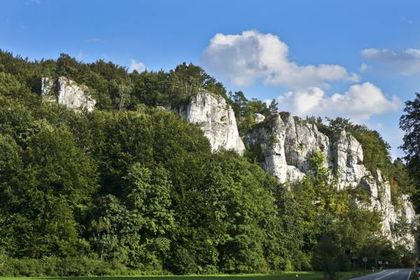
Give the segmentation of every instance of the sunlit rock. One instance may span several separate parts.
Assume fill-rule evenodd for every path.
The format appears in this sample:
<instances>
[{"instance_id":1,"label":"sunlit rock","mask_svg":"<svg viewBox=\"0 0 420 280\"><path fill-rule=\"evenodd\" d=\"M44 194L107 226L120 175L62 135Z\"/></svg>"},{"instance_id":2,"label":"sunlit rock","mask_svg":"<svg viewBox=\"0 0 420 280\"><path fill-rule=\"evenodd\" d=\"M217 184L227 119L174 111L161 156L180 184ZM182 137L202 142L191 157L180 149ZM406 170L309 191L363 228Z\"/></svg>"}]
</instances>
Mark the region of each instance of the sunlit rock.
<instances>
[{"instance_id":1,"label":"sunlit rock","mask_svg":"<svg viewBox=\"0 0 420 280\"><path fill-rule=\"evenodd\" d=\"M393 203L390 182L383 177L379 169L373 174L366 168L363 162L364 158L362 146L355 137L343 130L332 139L319 131L316 125L284 113L270 116L245 137L248 146L261 153L258 157L263 168L276 177L280 183L293 182L300 180L307 174L312 172L311 157L314 152L321 152L325 158L325 167L330 171L331 179L336 178L337 188L341 190L348 189L363 188L369 195L368 201L357 201L360 206L378 213L382 220L382 235L391 241L405 244L407 248L414 249L415 245L415 239L412 232L401 234L399 227L405 224L411 228L415 227L416 215L407 195L403 195L400 199L401 206L397 208Z\"/></svg>"},{"instance_id":2,"label":"sunlit rock","mask_svg":"<svg viewBox=\"0 0 420 280\"><path fill-rule=\"evenodd\" d=\"M60 77L57 79L52 79L47 77L43 77L41 81L41 94L44 101L49 102L55 102L68 108L77 111L85 111L90 112L94 109L96 102L89 94L89 90L86 86L80 85L73 81L65 77Z\"/></svg>"},{"instance_id":3,"label":"sunlit rock","mask_svg":"<svg viewBox=\"0 0 420 280\"><path fill-rule=\"evenodd\" d=\"M246 148L239 134L236 120L234 112L231 106L227 104L225 99L221 96L218 96L206 91L201 91L195 97L194 95L188 105L181 108L179 112L188 122L196 124L201 128L211 145L213 151L226 150L232 150L242 155Z\"/></svg>"}]
</instances>

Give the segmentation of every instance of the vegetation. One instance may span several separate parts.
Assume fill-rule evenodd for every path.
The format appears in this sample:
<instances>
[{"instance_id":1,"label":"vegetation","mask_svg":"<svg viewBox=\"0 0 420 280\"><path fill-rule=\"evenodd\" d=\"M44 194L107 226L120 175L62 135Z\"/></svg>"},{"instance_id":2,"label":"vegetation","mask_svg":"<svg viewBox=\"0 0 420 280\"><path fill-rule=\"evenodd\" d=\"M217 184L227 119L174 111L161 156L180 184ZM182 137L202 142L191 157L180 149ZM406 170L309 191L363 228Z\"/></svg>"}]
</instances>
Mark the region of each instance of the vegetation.
<instances>
[{"instance_id":1,"label":"vegetation","mask_svg":"<svg viewBox=\"0 0 420 280\"><path fill-rule=\"evenodd\" d=\"M324 123L321 118L310 117L306 121L316 124L319 130L330 137L330 139L337 139L340 133L344 129L348 133L357 139L358 142L362 145L364 158L363 161L364 166L375 176L377 176L377 170L380 170L383 177L391 182L391 190L392 202L397 208L401 207L400 197L404 194L413 195L415 191L415 189L412 178L415 178L414 174L409 174L406 164L399 158L392 161L389 152L390 146L384 140L378 132L370 129L363 125L354 124L348 119L341 118L339 117L335 119L327 119L327 123ZM357 190L357 194L360 195L363 201L363 190Z\"/></svg>"},{"instance_id":2,"label":"vegetation","mask_svg":"<svg viewBox=\"0 0 420 280\"><path fill-rule=\"evenodd\" d=\"M252 130L256 124L256 114L259 114L267 118L270 114L277 113L277 104L274 99L269 106L264 102L260 100L254 98L250 100L247 99L242 91L239 91L234 93L229 93L229 100L232 107L238 120L238 128L241 135L245 135Z\"/></svg>"},{"instance_id":3,"label":"vegetation","mask_svg":"<svg viewBox=\"0 0 420 280\"><path fill-rule=\"evenodd\" d=\"M260 280L289 280L299 278L297 279L310 280L317 280L322 279L320 273L316 272L289 272L287 273L265 274L251 274L229 275L224 274L204 275L196 275L176 276L172 275L162 276L133 276L115 277L115 276L99 278L97 277L46 277L44 278L40 277L36 277L36 279L47 280L47 279L56 280L74 280L78 279L83 280L101 279L118 280L140 280L145 279L168 280L225 280L229 279L244 280L251 280L255 279ZM5 277L0 278L0 279L5 280L30 280L34 278L23 277L13 278ZM345 273L343 273L343 279L347 279Z\"/></svg>"},{"instance_id":4,"label":"vegetation","mask_svg":"<svg viewBox=\"0 0 420 280\"><path fill-rule=\"evenodd\" d=\"M133 276L126 276L120 277L116 276L98 277L60 277L1 277L0 280L30 280L34 279L47 280L47 279L54 280L77 280L75 279L84 280L101 280L105 279L110 280L140 280L145 279L166 280L225 280L229 279L244 280L251 280L255 279L260 280L290 280L294 279L313 280L317 280L322 279L322 274L318 272L282 272L284 273L264 274L247 274L229 275L223 274L201 275L195 275L177 276L173 275L157 276L158 275L148 276L139 275ZM350 279L354 277L365 275L366 271L353 271L351 272L344 272L340 273L338 279L343 280Z\"/></svg>"},{"instance_id":5,"label":"vegetation","mask_svg":"<svg viewBox=\"0 0 420 280\"><path fill-rule=\"evenodd\" d=\"M406 106L404 110L404 115L400 119L400 127L405 133L403 140L404 142L401 148L405 151L406 155L405 159L407 163L409 176L409 178L405 172L405 177L409 180L411 179L414 186L414 202L416 206L416 210L420 212L420 94L416 93L415 99L411 101L406 101Z\"/></svg>"},{"instance_id":6,"label":"vegetation","mask_svg":"<svg viewBox=\"0 0 420 280\"><path fill-rule=\"evenodd\" d=\"M404 114L400 117L400 128L405 132L402 148L406 154L405 160L408 171L404 170L402 173L404 182L412 186L412 200L417 213L420 211L420 135L420 94L416 92L414 100L405 102ZM400 162L400 166L405 163ZM417 243L418 241L418 233L417 231Z\"/></svg>"},{"instance_id":7,"label":"vegetation","mask_svg":"<svg viewBox=\"0 0 420 280\"><path fill-rule=\"evenodd\" d=\"M348 192L338 191L322 166L323 158L316 152L312 158L314 173L294 186L279 186L276 179L266 173L256 164L231 152L211 153L209 142L199 128L184 121L176 114L155 108L161 106L176 108L184 104L202 88L227 98L224 87L197 66L183 63L171 72L128 73L125 68L101 60L87 65L62 54L59 59L32 62L1 51L0 56L0 275L56 276L137 274L142 273L208 274L221 273L261 273L284 270L324 270L328 279L337 278L337 270L349 270L361 266L360 257L367 255L371 262L378 256L396 266L409 262L411 254L402 247L393 247L379 235L379 221L376 214L357 207ZM76 113L55 104L42 103L40 96L40 76L58 77L62 74L88 86L98 102L96 111L90 113ZM276 109L256 100L242 102L246 105L234 107L244 131L255 124L253 118L255 113L266 115ZM238 99L228 101L236 105L243 95L237 93ZM325 249L334 248L332 255L325 256Z\"/></svg>"}]
</instances>

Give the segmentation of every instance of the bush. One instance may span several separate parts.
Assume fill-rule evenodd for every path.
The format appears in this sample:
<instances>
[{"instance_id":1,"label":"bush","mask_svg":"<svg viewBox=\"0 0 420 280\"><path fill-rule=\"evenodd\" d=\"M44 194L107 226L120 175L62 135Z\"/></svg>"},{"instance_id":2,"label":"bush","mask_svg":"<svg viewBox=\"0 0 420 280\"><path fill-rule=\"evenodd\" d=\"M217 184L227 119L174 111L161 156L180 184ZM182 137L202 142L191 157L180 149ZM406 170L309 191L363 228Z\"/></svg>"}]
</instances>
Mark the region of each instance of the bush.
<instances>
[{"instance_id":1,"label":"bush","mask_svg":"<svg viewBox=\"0 0 420 280\"><path fill-rule=\"evenodd\" d=\"M108 275L116 275L139 274L139 272L130 270L120 263L111 262L107 262L99 259L86 257L75 257L67 258L45 257L41 259L31 259L27 258L15 259L4 256L0 256L0 276L26 276L30 277L37 276L84 276L95 275L99 276Z\"/></svg>"},{"instance_id":2,"label":"bush","mask_svg":"<svg viewBox=\"0 0 420 280\"><path fill-rule=\"evenodd\" d=\"M284 271L293 271L293 266L290 260L291 259L287 259L285 263L285 266Z\"/></svg>"}]
</instances>

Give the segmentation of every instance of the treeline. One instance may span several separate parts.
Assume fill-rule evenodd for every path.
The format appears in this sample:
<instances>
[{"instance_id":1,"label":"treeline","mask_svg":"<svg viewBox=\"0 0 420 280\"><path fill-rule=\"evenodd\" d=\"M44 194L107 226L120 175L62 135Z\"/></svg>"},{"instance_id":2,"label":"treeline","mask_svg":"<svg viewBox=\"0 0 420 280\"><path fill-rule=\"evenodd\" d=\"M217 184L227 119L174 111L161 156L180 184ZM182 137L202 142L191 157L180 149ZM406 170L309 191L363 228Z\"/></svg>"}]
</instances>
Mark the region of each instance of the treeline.
<instances>
[{"instance_id":1,"label":"treeline","mask_svg":"<svg viewBox=\"0 0 420 280\"><path fill-rule=\"evenodd\" d=\"M210 145L199 128L184 121L174 113L154 108L158 106L174 107L183 105L199 89L204 88L228 98L225 88L197 66L182 64L172 71L127 73L126 69L103 61L87 64L81 63L64 54L59 59L32 62L1 51L0 56L0 275L102 275L140 273L217 273L262 272L282 270L305 270L330 268L346 270L362 266L361 257L368 256L371 266L375 258L388 260L393 267L411 262L412 254L399 244L394 247L379 234L380 222L377 214L358 208L350 191L337 191L322 167L323 156L314 153L312 160L314 173L298 184L282 186L255 163L232 152L211 153ZM76 113L54 104L42 103L39 93L39 81L42 76L58 77L62 75L88 85L98 102L98 109L91 113ZM244 130L253 125L252 115L256 113L269 114L274 108L256 100L244 101L240 106L231 99Z\"/></svg>"},{"instance_id":2,"label":"treeline","mask_svg":"<svg viewBox=\"0 0 420 280\"><path fill-rule=\"evenodd\" d=\"M416 207L416 212L420 212L420 93L416 93L414 99L410 100L405 103L404 113L400 119L400 127L405 133L403 138L403 142L402 148L406 154L405 159L407 163L407 167L411 180L415 187L415 191L413 194L413 200Z\"/></svg>"},{"instance_id":3,"label":"treeline","mask_svg":"<svg viewBox=\"0 0 420 280\"><path fill-rule=\"evenodd\" d=\"M97 109L114 110L135 109L138 105L143 104L150 106L159 106L175 108L188 102L189 98L201 88L222 96L227 97L224 86L206 73L198 66L184 63L179 65L173 70L166 72L162 70L157 72L139 72L128 73L126 68L101 60L91 63L81 63L65 54L61 54L57 60L44 60L32 62L13 55L7 52L0 52L0 71L11 74L16 79L34 92L40 92L41 84L40 77L49 77L56 78L60 76L64 76L73 80L80 84L86 84L90 89L90 93L97 102Z\"/></svg>"}]
</instances>

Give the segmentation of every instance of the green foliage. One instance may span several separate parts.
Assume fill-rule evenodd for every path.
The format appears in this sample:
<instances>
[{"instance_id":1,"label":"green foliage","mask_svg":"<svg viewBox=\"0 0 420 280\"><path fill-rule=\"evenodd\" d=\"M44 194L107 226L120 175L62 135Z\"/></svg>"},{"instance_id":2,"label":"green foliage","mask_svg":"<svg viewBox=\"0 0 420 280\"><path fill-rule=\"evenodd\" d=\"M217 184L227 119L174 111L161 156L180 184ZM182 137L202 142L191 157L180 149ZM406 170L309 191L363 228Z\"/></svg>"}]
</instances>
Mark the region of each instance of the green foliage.
<instances>
[{"instance_id":1,"label":"green foliage","mask_svg":"<svg viewBox=\"0 0 420 280\"><path fill-rule=\"evenodd\" d=\"M354 269L352 262L354 257L362 256L366 250L373 250L370 237L378 236L380 229L380 218L377 214L358 207L355 201L345 190L337 191L336 183L328 174L323 153L317 152L312 155L311 159L314 172L299 183L291 187L291 191L284 190L276 195L282 221L282 227L284 231L284 249L297 270L301 269L308 257L312 258L311 266L315 269L324 271L326 279L336 279L338 271ZM400 254L402 248L391 249L392 254ZM398 261L402 260L397 257ZM285 268L289 265L286 263Z\"/></svg>"},{"instance_id":2,"label":"green foliage","mask_svg":"<svg viewBox=\"0 0 420 280\"><path fill-rule=\"evenodd\" d=\"M389 151L390 147L388 143L385 142L378 132L367 128L366 126L354 124L348 119L341 118L331 119L327 119L329 124L324 124L321 118L309 117L306 121L316 124L319 130L330 137L334 142L339 136L341 131L344 130L348 133L356 138L358 142L362 145L364 158L363 165L376 176L378 170L382 171L382 176L391 182L392 199L392 203L398 208L400 205L399 197L403 194L414 194L414 188L412 178L416 178L408 173L408 167L399 159L392 163ZM363 200L365 197L362 189L355 190L355 194Z\"/></svg>"},{"instance_id":3,"label":"green foliage","mask_svg":"<svg viewBox=\"0 0 420 280\"><path fill-rule=\"evenodd\" d=\"M197 273L202 273L212 267L225 272L242 272L265 271L276 265L276 231L274 201L265 187L273 186L276 182L258 167L235 155L228 153L214 156L206 165L206 174L198 189L188 189L183 205L179 205L178 212L183 213L189 228L194 229L189 232L182 227L178 241L174 243L176 255L171 263L172 269L179 273L184 273L188 270Z\"/></svg>"},{"instance_id":4,"label":"green foliage","mask_svg":"<svg viewBox=\"0 0 420 280\"><path fill-rule=\"evenodd\" d=\"M136 273L248 273L284 270L349 269L352 257L379 251L382 256L393 257L396 264L401 264L411 255L401 248L385 249L388 244L368 237L377 236L380 223L377 214L358 208L349 192L337 191L334 179L330 178L322 153L314 153L311 159L313 172L296 184L280 186L275 178L264 172L254 161L260 161L261 151L257 149L249 151L249 160L232 152L211 153L210 144L198 127L187 123L176 114L152 107L162 106L176 110L202 89L227 98L224 87L197 66L183 63L171 71L128 73L125 68L101 60L87 65L63 53L57 60L29 61L5 52L0 53L0 275L53 276L106 275ZM339 131L344 126L361 141L367 154L366 163L369 167L385 169L393 179L393 196L413 192L412 181L402 161L389 164L386 144L376 133L342 120L333 121L327 126L316 120L326 133ZM65 76L87 86L97 102L97 110L91 113L76 113L54 104L41 103L39 80L44 76L55 78ZM278 110L274 100L269 106L258 100L247 100L242 92L235 92L229 101L238 117L241 134L257 126L267 126ZM403 221L397 226L402 239L408 226ZM266 116L267 120L259 124L254 123L256 113ZM335 253L325 257L325 248L333 248Z\"/></svg>"},{"instance_id":5,"label":"green foliage","mask_svg":"<svg viewBox=\"0 0 420 280\"><path fill-rule=\"evenodd\" d=\"M0 240L1 252L15 258L28 257L27 266L38 269L37 259L53 256L60 262L79 255L88 256L92 254L107 263L118 263L131 270L152 271L173 271L178 273L235 272L250 272L277 269L282 261L278 255L281 242L278 238L277 211L270 191L276 188L276 181L257 166L234 154L212 155L208 141L197 127L188 124L174 114L148 108L141 108L132 112L96 112L87 115L75 114L57 106L40 104L30 108L15 99L3 98L0 113L2 119L0 143L3 153L0 158L2 182L0 190L2 194ZM49 275L60 274L74 275L73 262L67 262L65 272L48 272ZM33 275L30 271L21 271L26 275ZM80 270L91 273L88 268Z\"/></svg>"},{"instance_id":6,"label":"green foliage","mask_svg":"<svg viewBox=\"0 0 420 280\"><path fill-rule=\"evenodd\" d=\"M378 168L383 172L386 177L390 175L391 164L389 152L390 147L388 143L386 143L377 131L371 130L365 126L352 123L349 119L339 118L334 119L328 119L328 125L322 124L322 120L317 120L316 122L321 132L325 133L332 139L336 139L342 130L343 130L355 137L362 146L363 150L365 167L375 175Z\"/></svg>"},{"instance_id":7,"label":"green foliage","mask_svg":"<svg viewBox=\"0 0 420 280\"><path fill-rule=\"evenodd\" d=\"M124 193L120 199L114 196L110 195L101 198L93 209L93 215L95 219L90 222L90 234L93 236L91 242L98 252L99 256L107 260L123 263L132 268L138 268L144 270L162 270L163 257L169 253L171 241L171 233L175 228L174 215L171 205L172 201L170 196L171 184L168 178L169 174L163 169L159 167L154 173L139 164L133 164L130 169L126 178L127 183L124 187Z\"/></svg>"},{"instance_id":8,"label":"green foliage","mask_svg":"<svg viewBox=\"0 0 420 280\"><path fill-rule=\"evenodd\" d=\"M190 64L183 63L177 66L174 70L170 71L169 75L170 87L170 103L173 107L177 108L182 105L184 105L188 102L190 97L195 95L199 90L204 89L209 91L217 95L220 95L227 99L226 91L221 83L217 82L214 78L205 73L204 70L197 66Z\"/></svg>"},{"instance_id":9,"label":"green foliage","mask_svg":"<svg viewBox=\"0 0 420 280\"><path fill-rule=\"evenodd\" d=\"M55 129L48 125L42 125L30 136L26 146L19 149L12 141L10 136L6 138L10 143L6 148L15 156L12 160L2 164L6 172L11 164L15 167L13 176L7 176L3 182L1 191L7 200L1 207L6 217L3 222L2 233L7 238L3 250L14 256L39 257L54 251L57 256L75 255L88 244L78 237L78 225L75 219L85 213L90 204L91 195L96 191L95 168L91 160L82 153L72 140L72 135L64 128ZM13 232L21 232L16 237Z\"/></svg>"},{"instance_id":10,"label":"green foliage","mask_svg":"<svg viewBox=\"0 0 420 280\"><path fill-rule=\"evenodd\" d=\"M104 109L132 110L138 107L141 103L152 106L162 106L176 109L187 103L191 97L195 95L201 90L205 90L210 91L216 95L220 95L227 99L226 91L223 85L210 76L201 68L192 64L181 63L175 69L168 72L161 71L155 72L150 72L146 71L141 73L135 71L129 75L126 69L110 62L99 60L90 64L84 64L65 54L61 54L56 63L56 69L53 76L65 76L88 86L97 102L97 107Z\"/></svg>"},{"instance_id":11,"label":"green foliage","mask_svg":"<svg viewBox=\"0 0 420 280\"><path fill-rule=\"evenodd\" d=\"M1 256L0 273L1 276L24 276L29 277L52 276L76 276L99 275L97 276L122 275L132 274L136 272L127 269L126 267L114 262L107 262L102 260L84 256L60 258L54 257L44 257L40 259L35 259L23 258L17 259L4 256Z\"/></svg>"},{"instance_id":12,"label":"green foliage","mask_svg":"<svg viewBox=\"0 0 420 280\"><path fill-rule=\"evenodd\" d=\"M272 268L276 268L276 237L277 228L276 221L276 210L274 206L274 200L266 188L273 188L277 185L273 179L265 174L260 168L256 168L245 160L235 157L226 157L212 163L212 170L220 174L214 173L210 179L214 182L211 184L213 196L213 207L226 211L218 213L219 217L223 219L227 231L224 235L224 239L219 246L222 253L221 266L222 270L228 272L241 272L264 271L268 270L271 263ZM224 193L225 199L221 200L217 197L220 192ZM221 183L219 178L225 178ZM237 170L242 170L239 175Z\"/></svg>"},{"instance_id":13,"label":"green foliage","mask_svg":"<svg viewBox=\"0 0 420 280\"><path fill-rule=\"evenodd\" d=\"M420 153L420 149L418 145L420 137L420 119L419 115L420 109L420 93L416 93L416 96L414 100L405 102L406 106L404 109L404 114L400 120L400 126L406 133L403 139L404 143L402 147L407 154L408 159L414 158L418 157Z\"/></svg>"},{"instance_id":14,"label":"green foliage","mask_svg":"<svg viewBox=\"0 0 420 280\"><path fill-rule=\"evenodd\" d=\"M410 175L416 188L414 196L414 203L416 207L417 212L420 211L420 141L420 94L416 93L414 100L407 101L405 104L404 113L400 119L400 127L405 133L403 138L403 142L402 148L406 154L405 160L407 161L407 167Z\"/></svg>"},{"instance_id":15,"label":"green foliage","mask_svg":"<svg viewBox=\"0 0 420 280\"><path fill-rule=\"evenodd\" d=\"M254 98L250 100L247 99L242 91L237 92L233 93L229 93L230 103L233 109L238 122L238 128L241 135L246 135L254 126L256 124L255 119L255 114L260 114L266 117L273 113L277 113L277 105L274 100L268 108L266 103Z\"/></svg>"},{"instance_id":16,"label":"green foliage","mask_svg":"<svg viewBox=\"0 0 420 280\"><path fill-rule=\"evenodd\" d=\"M8 96L17 97L22 91L22 86L18 80L12 75L7 73L1 72L0 73L0 96Z\"/></svg>"},{"instance_id":17,"label":"green foliage","mask_svg":"<svg viewBox=\"0 0 420 280\"><path fill-rule=\"evenodd\" d=\"M340 253L340 249L336 243L331 237L327 235L322 237L318 243L313 254L317 257L314 258L315 265L321 269L324 273L324 280L333 280L337 279L337 273L339 270L342 257Z\"/></svg>"},{"instance_id":18,"label":"green foliage","mask_svg":"<svg viewBox=\"0 0 420 280\"><path fill-rule=\"evenodd\" d=\"M358 186L348 191L350 195L359 201L360 201L369 205L371 202L371 195L368 189L367 190L365 186L359 185Z\"/></svg>"}]
</instances>

